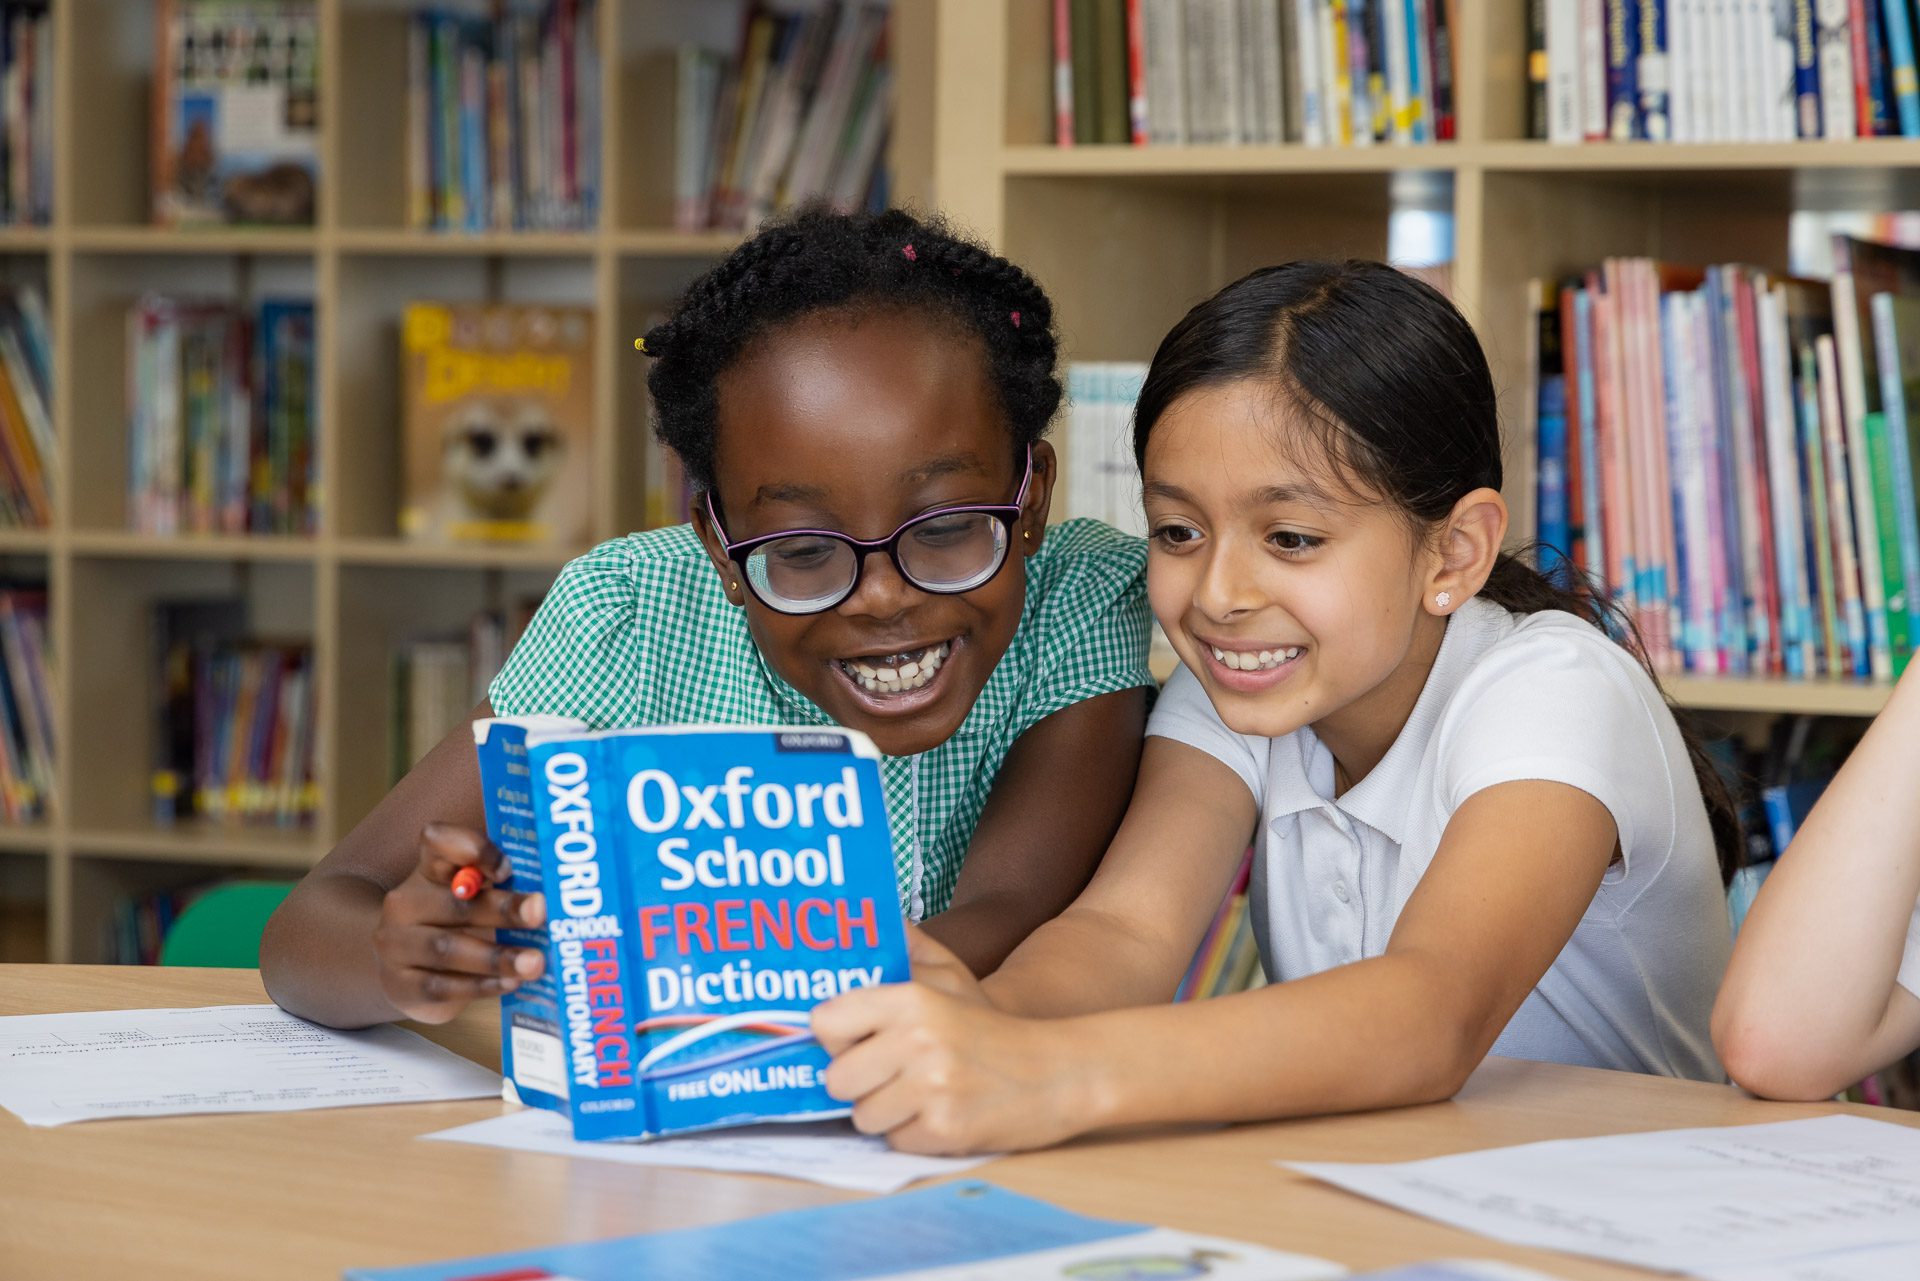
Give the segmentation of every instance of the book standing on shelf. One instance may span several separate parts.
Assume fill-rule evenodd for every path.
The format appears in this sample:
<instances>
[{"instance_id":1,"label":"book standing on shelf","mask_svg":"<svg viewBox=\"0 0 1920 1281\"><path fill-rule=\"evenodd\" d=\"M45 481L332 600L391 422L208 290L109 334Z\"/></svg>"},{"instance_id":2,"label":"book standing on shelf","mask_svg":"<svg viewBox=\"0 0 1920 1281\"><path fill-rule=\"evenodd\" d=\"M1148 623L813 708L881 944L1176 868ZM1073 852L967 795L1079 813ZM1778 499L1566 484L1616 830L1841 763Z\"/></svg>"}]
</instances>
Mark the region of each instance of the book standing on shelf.
<instances>
[{"instance_id":1,"label":"book standing on shelf","mask_svg":"<svg viewBox=\"0 0 1920 1281\"><path fill-rule=\"evenodd\" d=\"M131 527L139 533L310 534L317 524L314 307L308 300L268 299L249 309L231 303L147 295L128 312L128 496ZM6 354L0 337L0 363Z\"/></svg>"},{"instance_id":2,"label":"book standing on shelf","mask_svg":"<svg viewBox=\"0 0 1920 1281\"><path fill-rule=\"evenodd\" d=\"M1136 537L1145 537L1146 531L1132 449L1131 419L1148 367L1140 362L1074 362L1068 369L1069 416L1065 432L1063 494L1066 515L1099 520Z\"/></svg>"},{"instance_id":3,"label":"book standing on shelf","mask_svg":"<svg viewBox=\"0 0 1920 1281\"><path fill-rule=\"evenodd\" d=\"M407 223L412 228L463 232L589 230L598 223L601 194L601 80L597 0L516 0L484 18L428 8L414 13L407 32Z\"/></svg>"},{"instance_id":4,"label":"book standing on shelf","mask_svg":"<svg viewBox=\"0 0 1920 1281\"><path fill-rule=\"evenodd\" d=\"M483 609L473 614L463 637L416 638L400 642L393 654L393 712L390 722L391 778L396 782L447 735L466 723L474 708L486 699L490 683L504 665L506 656L524 632L540 602L536 597L519 601L510 609Z\"/></svg>"},{"instance_id":5,"label":"book standing on shelf","mask_svg":"<svg viewBox=\"0 0 1920 1281\"><path fill-rule=\"evenodd\" d=\"M593 408L594 318L591 309L530 305L421 303L408 306L403 317L405 488L398 523L403 536L424 541L576 545L585 541L589 528Z\"/></svg>"},{"instance_id":6,"label":"book standing on shelf","mask_svg":"<svg viewBox=\"0 0 1920 1281\"><path fill-rule=\"evenodd\" d=\"M828 1057L808 1028L812 1006L845 990L909 978L877 751L864 736L846 730L687 727L599 731L556 717L485 719L474 724L489 837L512 863L511 891L544 891L550 910L543 930L501 930L502 942L545 951L547 971L501 999L503 1073L512 1097L568 1116L577 1139L642 1138L751 1122L844 1116L850 1111L821 1084Z\"/></svg>"},{"instance_id":7,"label":"book standing on shelf","mask_svg":"<svg viewBox=\"0 0 1920 1281\"><path fill-rule=\"evenodd\" d=\"M153 83L151 168L154 222L168 226L220 224L311 225L314 221L318 175L318 15L312 0L159 0L155 15L156 49Z\"/></svg>"},{"instance_id":8,"label":"book standing on shelf","mask_svg":"<svg viewBox=\"0 0 1920 1281\"><path fill-rule=\"evenodd\" d=\"M53 524L52 497L55 485L50 356L46 302L38 289L28 286L0 291L0 524L18 528L45 528Z\"/></svg>"},{"instance_id":9,"label":"book standing on shelf","mask_svg":"<svg viewBox=\"0 0 1920 1281\"><path fill-rule=\"evenodd\" d=\"M53 23L45 3L0 2L0 225L46 225L51 221L52 171Z\"/></svg>"}]
</instances>

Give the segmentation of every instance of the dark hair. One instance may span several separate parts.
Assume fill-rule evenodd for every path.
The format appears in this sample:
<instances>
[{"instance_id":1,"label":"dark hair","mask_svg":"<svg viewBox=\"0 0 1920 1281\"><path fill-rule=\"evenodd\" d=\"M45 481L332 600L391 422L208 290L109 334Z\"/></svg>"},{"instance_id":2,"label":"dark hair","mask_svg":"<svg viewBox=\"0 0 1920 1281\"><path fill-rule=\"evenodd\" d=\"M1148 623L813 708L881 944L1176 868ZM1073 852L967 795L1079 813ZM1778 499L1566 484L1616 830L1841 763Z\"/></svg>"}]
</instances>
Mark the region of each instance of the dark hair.
<instances>
[{"instance_id":1,"label":"dark hair","mask_svg":"<svg viewBox=\"0 0 1920 1281\"><path fill-rule=\"evenodd\" d=\"M1486 359L1470 324L1439 290L1383 263L1300 261L1256 270L1193 308L1160 343L1135 408L1134 451L1141 464L1154 425L1175 400L1198 388L1255 378L1271 386L1343 476L1386 498L1423 533L1444 519L1462 496L1477 488L1501 489L1503 476L1496 393ZM1520 556L1502 552L1479 595L1518 614L1564 609L1611 634L1632 652L1659 686L1636 631L1620 609L1583 578L1570 575L1571 586L1558 586ZM1724 881L1745 859L1739 818L1728 789L1681 710L1673 708L1708 812Z\"/></svg>"},{"instance_id":2,"label":"dark hair","mask_svg":"<svg viewBox=\"0 0 1920 1281\"><path fill-rule=\"evenodd\" d=\"M669 319L646 333L643 350L655 360L648 375L657 438L678 455L695 486L711 490L717 421L717 380L756 340L802 317L825 310L921 312L950 322L978 339L1018 456L1045 432L1061 400L1051 302L1027 273L933 218L921 219L901 210L849 215L812 207L770 223L689 286Z\"/></svg>"}]
</instances>

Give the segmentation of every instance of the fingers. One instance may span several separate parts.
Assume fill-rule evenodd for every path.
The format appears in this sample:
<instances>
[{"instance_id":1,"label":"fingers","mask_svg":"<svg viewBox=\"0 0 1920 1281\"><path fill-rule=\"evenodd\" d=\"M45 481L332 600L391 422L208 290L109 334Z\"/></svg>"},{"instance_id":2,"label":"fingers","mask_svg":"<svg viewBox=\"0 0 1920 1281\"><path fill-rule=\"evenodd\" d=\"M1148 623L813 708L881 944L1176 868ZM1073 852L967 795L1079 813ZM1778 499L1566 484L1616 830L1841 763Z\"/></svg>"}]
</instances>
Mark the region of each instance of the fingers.
<instances>
[{"instance_id":1,"label":"fingers","mask_svg":"<svg viewBox=\"0 0 1920 1281\"><path fill-rule=\"evenodd\" d=\"M377 943L386 962L398 967L466 975L490 975L521 980L537 977L544 967L544 957L534 949L503 946L486 937L446 927L416 925L382 928Z\"/></svg>"},{"instance_id":2,"label":"fingers","mask_svg":"<svg viewBox=\"0 0 1920 1281\"><path fill-rule=\"evenodd\" d=\"M843 1102L860 1102L898 1077L900 1058L885 1036L868 1038L843 1053L835 1055L821 1080L830 1096Z\"/></svg>"},{"instance_id":3,"label":"fingers","mask_svg":"<svg viewBox=\"0 0 1920 1281\"><path fill-rule=\"evenodd\" d=\"M898 1022L916 997L914 984L891 984L852 990L814 1007L811 1016L812 1032L829 1054L837 1056L891 1023Z\"/></svg>"},{"instance_id":4,"label":"fingers","mask_svg":"<svg viewBox=\"0 0 1920 1281\"><path fill-rule=\"evenodd\" d=\"M455 1017L474 1000L497 996L516 989L520 980L496 975L471 975L413 969L391 970L383 967L381 972L383 988L390 1003L406 1018L428 1023L444 1023Z\"/></svg>"},{"instance_id":5,"label":"fingers","mask_svg":"<svg viewBox=\"0 0 1920 1281\"><path fill-rule=\"evenodd\" d=\"M852 1121L858 1132L871 1135L891 1135L917 1118L925 1092L897 1078L861 1099L853 1108Z\"/></svg>"},{"instance_id":6,"label":"fingers","mask_svg":"<svg viewBox=\"0 0 1920 1281\"><path fill-rule=\"evenodd\" d=\"M428 879L441 884L450 883L457 869L469 866L477 867L490 882L503 882L511 878L511 863L480 831L453 824L433 822L422 830L419 846L419 872Z\"/></svg>"}]
</instances>

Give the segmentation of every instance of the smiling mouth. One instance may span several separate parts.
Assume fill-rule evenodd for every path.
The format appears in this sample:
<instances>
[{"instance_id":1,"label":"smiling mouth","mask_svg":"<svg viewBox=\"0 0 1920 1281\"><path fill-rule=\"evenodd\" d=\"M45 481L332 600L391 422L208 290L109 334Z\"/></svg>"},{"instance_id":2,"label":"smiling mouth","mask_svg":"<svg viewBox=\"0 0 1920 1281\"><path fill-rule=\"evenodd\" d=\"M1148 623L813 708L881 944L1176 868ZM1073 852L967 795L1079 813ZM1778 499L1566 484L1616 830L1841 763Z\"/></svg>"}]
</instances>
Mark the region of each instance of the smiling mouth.
<instances>
[{"instance_id":1,"label":"smiling mouth","mask_svg":"<svg viewBox=\"0 0 1920 1281\"><path fill-rule=\"evenodd\" d=\"M835 660L835 664L848 679L868 693L882 696L909 693L923 689L933 681L952 652L952 639L929 646L887 655L867 655Z\"/></svg>"},{"instance_id":2,"label":"smiling mouth","mask_svg":"<svg viewBox=\"0 0 1920 1281\"><path fill-rule=\"evenodd\" d=\"M1225 650L1208 644L1207 649L1217 661L1232 670L1253 672L1273 670L1298 657L1303 651L1303 647L1281 647L1256 651L1241 651Z\"/></svg>"}]
</instances>

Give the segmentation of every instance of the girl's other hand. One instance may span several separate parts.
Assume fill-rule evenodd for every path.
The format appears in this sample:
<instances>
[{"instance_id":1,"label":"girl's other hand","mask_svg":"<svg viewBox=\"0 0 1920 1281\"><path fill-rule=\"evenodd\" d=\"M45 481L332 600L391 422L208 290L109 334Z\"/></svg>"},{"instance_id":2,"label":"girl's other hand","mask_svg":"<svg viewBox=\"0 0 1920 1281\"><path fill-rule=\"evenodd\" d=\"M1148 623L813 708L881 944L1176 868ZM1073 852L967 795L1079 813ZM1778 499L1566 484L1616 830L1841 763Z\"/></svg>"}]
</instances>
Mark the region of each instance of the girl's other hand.
<instances>
[{"instance_id":1,"label":"girl's other hand","mask_svg":"<svg viewBox=\"0 0 1920 1281\"><path fill-rule=\"evenodd\" d=\"M467 900L455 896L453 878L462 868L476 867L489 887L509 879L511 869L505 857L479 831L435 822L421 832L416 866L406 880L385 895L374 940L380 984L388 1000L406 1018L429 1023L449 1022L474 999L508 992L543 973L545 958L539 950L501 946L492 933L498 928L537 928L545 922L544 896L484 887Z\"/></svg>"},{"instance_id":2,"label":"girl's other hand","mask_svg":"<svg viewBox=\"0 0 1920 1281\"><path fill-rule=\"evenodd\" d=\"M813 1032L833 1058L823 1081L832 1097L853 1103L853 1124L863 1133L884 1135L897 1150L928 1154L983 1153L1046 1146L1088 1129L1079 1075L1072 1069L1064 1021L1026 1019L991 1009L974 981L970 993L941 990L951 977L945 963L924 962L916 950L915 975L927 968L928 978L852 991L814 1008ZM965 967L940 948L955 971L966 973ZM919 934L918 949L939 946Z\"/></svg>"},{"instance_id":3,"label":"girl's other hand","mask_svg":"<svg viewBox=\"0 0 1920 1281\"><path fill-rule=\"evenodd\" d=\"M959 1000L983 1006L991 1006L991 1002L978 979L967 964L920 926L907 922L905 928L913 981Z\"/></svg>"}]
</instances>

